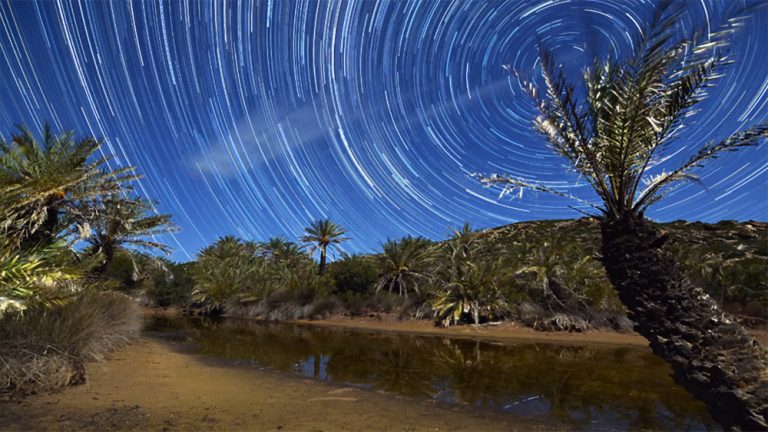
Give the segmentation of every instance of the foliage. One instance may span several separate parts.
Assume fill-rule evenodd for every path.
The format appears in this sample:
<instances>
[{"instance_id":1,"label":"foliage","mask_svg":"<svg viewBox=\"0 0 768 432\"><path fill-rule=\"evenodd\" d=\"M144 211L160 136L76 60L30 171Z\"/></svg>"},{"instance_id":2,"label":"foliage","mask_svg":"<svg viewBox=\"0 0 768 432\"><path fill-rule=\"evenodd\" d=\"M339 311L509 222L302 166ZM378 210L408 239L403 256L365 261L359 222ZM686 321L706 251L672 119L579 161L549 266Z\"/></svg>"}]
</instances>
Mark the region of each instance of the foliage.
<instances>
[{"instance_id":1,"label":"foliage","mask_svg":"<svg viewBox=\"0 0 768 432\"><path fill-rule=\"evenodd\" d=\"M251 289L254 281L254 274L259 265L256 255L256 250L251 246L232 236L219 238L214 244L202 250L198 256L194 270L195 287L192 293L192 299L204 305L212 310L220 310L238 291Z\"/></svg>"},{"instance_id":2,"label":"foliage","mask_svg":"<svg viewBox=\"0 0 768 432\"><path fill-rule=\"evenodd\" d=\"M63 265L58 261L67 249L62 242L55 243L45 247L40 246L20 252L16 250L8 239L2 238L0 242L0 317L4 312L15 309L23 310L29 307L50 306L63 303L72 297L76 288L69 284L80 275L77 269L68 265Z\"/></svg>"},{"instance_id":3,"label":"foliage","mask_svg":"<svg viewBox=\"0 0 768 432\"><path fill-rule=\"evenodd\" d=\"M334 261L329 267L329 274L334 281L335 288L334 293L342 299L346 301L354 299L360 299L371 296L374 292L375 285L378 279L378 269L375 262L375 258L356 254L356 255L345 256L342 260Z\"/></svg>"},{"instance_id":4,"label":"foliage","mask_svg":"<svg viewBox=\"0 0 768 432\"><path fill-rule=\"evenodd\" d=\"M305 228L305 234L302 238L302 241L310 245L310 254L317 250L320 250L320 262L319 273L323 274L325 271L327 256L327 250L328 246L339 250L339 244L350 239L342 236L348 231L329 219L321 219L311 223L309 227Z\"/></svg>"},{"instance_id":5,"label":"foliage","mask_svg":"<svg viewBox=\"0 0 768 432\"><path fill-rule=\"evenodd\" d=\"M221 240L201 253L191 272L197 294L202 293L203 282L216 277L222 278L220 303L229 313L272 319L315 316L313 303L324 304L325 310L336 309L341 302L350 314L399 311L404 316L423 316L431 308L437 323L442 325L512 318L535 328L581 330L587 327L630 328L631 324L599 261L593 258L600 247L599 225L593 218L569 221L535 221L478 231L466 227L454 231L452 238L438 244L422 238L407 237L383 244L383 253L376 255L352 255L331 263L327 275L318 275L316 265L297 245L283 238L274 238L262 243L247 242L233 238ZM746 223L722 222L716 225L677 222L658 226L668 232L670 239L667 246L681 262L687 274L707 274L707 282L702 285L716 298L722 298L727 308L757 322L766 318L765 260L767 256L764 239L768 237L768 225L754 222ZM714 272L712 260L701 259L702 255L721 257Z\"/></svg>"},{"instance_id":6,"label":"foliage","mask_svg":"<svg viewBox=\"0 0 768 432\"><path fill-rule=\"evenodd\" d=\"M170 215L160 215L152 213L152 206L139 196L125 197L115 194L102 198L89 221L91 231L91 235L87 240L91 254L99 254L103 256L103 264L100 268L102 272L113 259L117 250L127 248L137 248L141 250L159 250L166 254L170 254L170 248L162 243L149 239L177 230L170 220Z\"/></svg>"},{"instance_id":7,"label":"foliage","mask_svg":"<svg viewBox=\"0 0 768 432\"><path fill-rule=\"evenodd\" d=\"M383 246L383 254L380 258L380 263L382 274L376 286L377 292L386 288L389 293L396 292L401 296L407 298L410 290L419 295L421 287L430 281L430 274L431 248L432 242L425 238L408 236L398 240L388 240Z\"/></svg>"},{"instance_id":8,"label":"foliage","mask_svg":"<svg viewBox=\"0 0 768 432\"><path fill-rule=\"evenodd\" d=\"M186 263L180 264L174 263L161 259L152 260L152 264L148 266L146 279L143 286L152 305L160 307L166 307L174 305L185 305L190 301L192 289L194 285L193 271L195 263Z\"/></svg>"},{"instance_id":9,"label":"foliage","mask_svg":"<svg viewBox=\"0 0 768 432\"><path fill-rule=\"evenodd\" d=\"M48 391L83 382L85 378L85 362L103 359L104 354L121 346L138 334L141 322L140 314L134 301L122 294L87 291L72 302L53 306L44 313L7 313L0 316L0 396L21 396L44 390Z\"/></svg>"},{"instance_id":10,"label":"foliage","mask_svg":"<svg viewBox=\"0 0 768 432\"><path fill-rule=\"evenodd\" d=\"M648 31L640 31L633 42L634 52L628 60L599 59L584 73L585 101L580 100L576 87L567 80L562 69L550 52L542 48L540 59L544 87L542 91L530 82L522 82L540 112L533 125L545 138L554 151L569 161L570 165L589 183L600 198L601 206L589 204L610 220L641 217L648 208L684 182L701 182L692 171L725 152L765 143L768 133L768 120L720 140L705 144L678 168L659 172L658 166L670 155L684 149L678 138L696 111L695 106L707 96L707 89L713 86L722 75L723 68L732 62L729 55L729 37L744 24L744 17L730 18L718 31L710 32L703 29L689 38L674 39L670 30L681 20L684 9L669 2L660 2ZM477 176L487 185L502 185L502 195L523 188L550 192L563 196L567 193L511 176Z\"/></svg>"},{"instance_id":11,"label":"foliage","mask_svg":"<svg viewBox=\"0 0 768 432\"><path fill-rule=\"evenodd\" d=\"M475 324L480 324L481 307L485 307L488 299L484 298L490 291L497 292L496 284L499 273L494 266L483 260L484 251L479 240L468 224L465 224L461 230L453 230L453 235L437 249L437 268L433 282L436 286L437 296L433 302L436 324L450 325L455 324L462 320L465 315L470 316Z\"/></svg>"},{"instance_id":12,"label":"foliage","mask_svg":"<svg viewBox=\"0 0 768 432\"><path fill-rule=\"evenodd\" d=\"M105 266L100 277L104 280L114 281L122 289L130 290L136 288L142 276L141 269L143 265L143 261L141 256L125 250L118 250L115 254L113 259ZM95 267L103 266L105 264L100 256L94 256L94 261L96 262Z\"/></svg>"},{"instance_id":13,"label":"foliage","mask_svg":"<svg viewBox=\"0 0 768 432\"><path fill-rule=\"evenodd\" d=\"M320 312L314 310L333 308L336 303L321 305L330 295L334 281L326 275L318 274L316 264L297 245L277 236L264 243L248 242L230 236L222 238L202 251L194 265L192 275L195 288L192 294L192 300L198 303L211 313L227 313L231 315L257 316L268 319L281 319L313 316Z\"/></svg>"},{"instance_id":14,"label":"foliage","mask_svg":"<svg viewBox=\"0 0 768 432\"><path fill-rule=\"evenodd\" d=\"M130 167L113 170L107 164L109 157L98 156L101 143L91 137L75 141L72 132L55 135L47 124L42 126L41 142L23 126L10 142L0 141L0 360L0 394L24 395L41 390L51 390L65 385L83 382L85 378L85 362L100 359L105 352L122 344L139 331L140 319L135 302L122 294L106 292L116 285L135 281L131 255L126 255L109 270L109 277L94 278L88 275L95 266L92 257L82 255L74 243L91 236L91 227L95 227L99 250L110 248L111 255L125 245L148 245L144 236L165 233L167 217L154 218L142 216L147 204L137 198L118 198L130 190L129 182L137 178Z\"/></svg>"},{"instance_id":15,"label":"foliage","mask_svg":"<svg viewBox=\"0 0 768 432\"><path fill-rule=\"evenodd\" d=\"M118 192L126 187L128 182L136 178L132 166L113 170L106 167L107 157L95 157L103 143L92 138L74 139L73 131L55 135L48 124L43 124L40 143L29 129L20 126L18 134L13 135L10 142L0 141L0 203L0 230L23 245L30 246L40 243L49 244L61 232L86 236L89 229L87 222L100 197Z\"/></svg>"}]
</instances>

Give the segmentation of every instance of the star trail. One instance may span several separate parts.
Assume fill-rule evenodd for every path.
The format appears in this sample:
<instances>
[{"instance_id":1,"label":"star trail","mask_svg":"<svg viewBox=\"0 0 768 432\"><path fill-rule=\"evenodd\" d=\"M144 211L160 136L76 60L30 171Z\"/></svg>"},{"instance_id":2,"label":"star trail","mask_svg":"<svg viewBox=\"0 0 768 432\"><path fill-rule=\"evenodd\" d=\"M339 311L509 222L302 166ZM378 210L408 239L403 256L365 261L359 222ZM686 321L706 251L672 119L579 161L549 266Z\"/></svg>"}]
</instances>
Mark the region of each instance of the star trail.
<instances>
[{"instance_id":1,"label":"star trail","mask_svg":"<svg viewBox=\"0 0 768 432\"><path fill-rule=\"evenodd\" d=\"M171 213L182 230L168 241L177 248L174 258L184 261L221 235L232 234L259 241L278 234L296 240L310 220L327 217L350 229L349 251L370 252L388 238L410 234L442 239L450 227L469 221L476 227L489 227L524 220L580 217L564 199L539 193L498 200L498 191L483 188L470 173L507 173L561 188L588 200L595 197L530 128L535 109L510 71L536 77L538 42L551 48L563 64L577 72L598 55L624 56L632 49L632 35L650 18L651 1L564 0L538 1L299 1L249 2L159 1L135 2L13 2L0 4L0 132L7 137L18 123L37 128L45 120L58 128L103 138L116 163L136 165L145 177L136 185L139 192L158 201L157 211ZM719 83L665 165L672 166L690 156L693 147L768 118L768 8L759 8L732 46L735 63ZM761 148L730 154L714 162L701 178L708 187L689 185L678 189L648 214L656 220L768 219L768 154ZM686 16L676 31L685 32L702 25L713 30L738 3L734 1L688 1Z\"/></svg>"}]
</instances>

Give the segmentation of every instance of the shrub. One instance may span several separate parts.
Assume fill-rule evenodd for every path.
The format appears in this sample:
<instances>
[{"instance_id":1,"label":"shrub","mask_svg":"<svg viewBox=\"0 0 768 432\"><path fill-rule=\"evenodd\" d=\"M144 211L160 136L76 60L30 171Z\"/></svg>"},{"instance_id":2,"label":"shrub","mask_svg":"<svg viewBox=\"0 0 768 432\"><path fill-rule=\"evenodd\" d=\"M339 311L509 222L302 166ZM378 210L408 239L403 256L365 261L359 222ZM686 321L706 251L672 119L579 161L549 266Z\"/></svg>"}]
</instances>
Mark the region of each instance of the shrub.
<instances>
[{"instance_id":1,"label":"shrub","mask_svg":"<svg viewBox=\"0 0 768 432\"><path fill-rule=\"evenodd\" d=\"M346 302L359 300L373 295L379 272L377 266L372 258L359 255L351 255L339 261L333 262L329 267L329 273L334 282L334 294L342 300Z\"/></svg>"},{"instance_id":2,"label":"shrub","mask_svg":"<svg viewBox=\"0 0 768 432\"><path fill-rule=\"evenodd\" d=\"M46 310L28 310L23 313L7 313L0 317L0 395L17 397L44 391L54 390L65 386L85 382L85 363L89 361L101 361L106 353L120 347L138 334L141 324L141 316L137 305L131 298L119 293L103 293L91 291L82 294L73 302Z\"/></svg>"},{"instance_id":3,"label":"shrub","mask_svg":"<svg viewBox=\"0 0 768 432\"><path fill-rule=\"evenodd\" d=\"M191 268L193 264L189 263L182 264L164 263L163 266L155 267L149 274L145 283L146 294L149 299L151 305L159 307L166 307L174 305L182 305L187 304L190 300L192 288L194 285L194 280L191 274Z\"/></svg>"},{"instance_id":4,"label":"shrub","mask_svg":"<svg viewBox=\"0 0 768 432\"><path fill-rule=\"evenodd\" d=\"M138 264L130 252L124 251L118 251L106 267L104 271L104 276L117 282L120 289L129 290L135 287L139 279Z\"/></svg>"}]
</instances>

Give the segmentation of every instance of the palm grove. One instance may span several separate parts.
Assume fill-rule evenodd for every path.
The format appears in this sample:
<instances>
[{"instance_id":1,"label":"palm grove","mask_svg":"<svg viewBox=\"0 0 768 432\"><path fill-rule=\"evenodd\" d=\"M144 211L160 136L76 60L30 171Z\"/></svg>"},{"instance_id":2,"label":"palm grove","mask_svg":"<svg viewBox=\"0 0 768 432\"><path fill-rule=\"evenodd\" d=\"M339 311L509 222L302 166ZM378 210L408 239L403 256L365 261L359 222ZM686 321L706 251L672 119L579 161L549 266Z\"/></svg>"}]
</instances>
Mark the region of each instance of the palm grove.
<instances>
[{"instance_id":1,"label":"palm grove","mask_svg":"<svg viewBox=\"0 0 768 432\"><path fill-rule=\"evenodd\" d=\"M82 381L85 363L128 340L139 329L134 301L118 292L142 292L148 305L180 304L202 313L275 320L319 317L335 311L354 315L393 311L404 317L431 318L438 326L511 319L541 330L580 331L598 327L633 328L649 340L652 350L671 364L676 381L709 405L713 418L728 428L768 429L768 377L765 352L721 306L725 304L742 315L763 315L766 308L764 226L737 227L756 240L748 252L714 236L693 246L685 238L714 235L690 226L666 225L664 233L644 216L646 210L682 182L698 182L691 171L724 152L765 143L768 127L765 122L701 147L686 163L668 173L648 174L664 154L670 152L694 108L728 63L727 41L744 19L733 19L706 40L693 38L673 39L671 30L682 12L666 3L658 7L650 27L636 37L634 54L625 60L597 60L584 74L583 92L572 85L549 52L540 52L543 87L524 83L540 112L533 125L593 188L600 200L593 218L574 221L535 222L477 232L467 224L440 242L410 236L385 242L379 254L347 256L341 249L348 230L326 218L311 223L297 242L281 237L255 242L228 236L201 250L193 263L178 264L144 253L169 249L155 238L174 229L167 215L154 214L152 204L130 192L137 175L131 167L111 169L114 161L97 156L100 142L90 138L75 141L72 133L56 134L43 125L39 141L25 128L0 145L0 208L3 236L0 240L0 351L7 360L0 371L0 390L21 393ZM507 175L478 175L480 181L508 192L523 187L568 196L563 192ZM29 370L52 345L64 355L48 360L47 373ZM723 244L718 252L700 245ZM54 326L70 331L45 332ZM89 338L72 336L85 331Z\"/></svg>"},{"instance_id":2,"label":"palm grove","mask_svg":"<svg viewBox=\"0 0 768 432\"><path fill-rule=\"evenodd\" d=\"M39 136L22 127L8 140L0 141L0 269L0 356L3 361L0 370L0 391L16 395L82 382L85 378L85 361L100 359L104 353L125 343L139 331L140 321L135 301L113 290L118 286L103 275L118 252L135 248L168 250L165 245L151 240L151 236L173 230L168 216L150 213L150 204L131 193L131 183L139 177L132 167L110 168L114 161L99 155L102 143L92 138L75 139L73 132L57 134L47 125L42 125Z\"/></svg>"}]
</instances>

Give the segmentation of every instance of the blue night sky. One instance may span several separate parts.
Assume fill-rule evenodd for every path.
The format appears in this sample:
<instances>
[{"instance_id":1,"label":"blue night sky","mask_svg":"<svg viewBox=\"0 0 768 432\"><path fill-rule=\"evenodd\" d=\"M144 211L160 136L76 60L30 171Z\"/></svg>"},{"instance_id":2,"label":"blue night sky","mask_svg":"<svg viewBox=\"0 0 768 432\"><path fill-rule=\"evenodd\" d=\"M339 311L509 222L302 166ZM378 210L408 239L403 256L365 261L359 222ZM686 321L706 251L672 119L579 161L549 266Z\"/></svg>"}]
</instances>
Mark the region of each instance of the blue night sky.
<instances>
[{"instance_id":1,"label":"blue night sky","mask_svg":"<svg viewBox=\"0 0 768 432\"><path fill-rule=\"evenodd\" d=\"M560 61L576 72L595 55L626 55L638 24L648 20L652 5L649 1L373 1L294 1L248 2L16 2L0 4L0 132L7 138L19 122L36 128L46 119L56 127L105 138L105 151L114 154L118 163L136 165L144 176L136 190L158 201L157 211L171 213L182 230L167 241L176 248L175 259L186 260L221 235L232 234L259 241L278 234L296 240L310 220L328 216L350 230L347 251L371 252L388 238L410 234L441 238L465 220L480 228L526 220L579 217L566 200L540 193L528 193L521 199L498 199L498 191L484 188L468 175L475 172L506 173L564 188L588 200L594 196L532 130L533 107L509 69L535 77L538 40L554 50ZM761 8L735 40L733 64L662 168L688 158L695 146L768 118L768 8ZM648 215L658 220L768 219L768 154L763 147L729 154L715 161L703 177L707 190L694 184L678 189ZM678 31L709 25L713 31L736 1L688 1L688 12Z\"/></svg>"}]
</instances>

